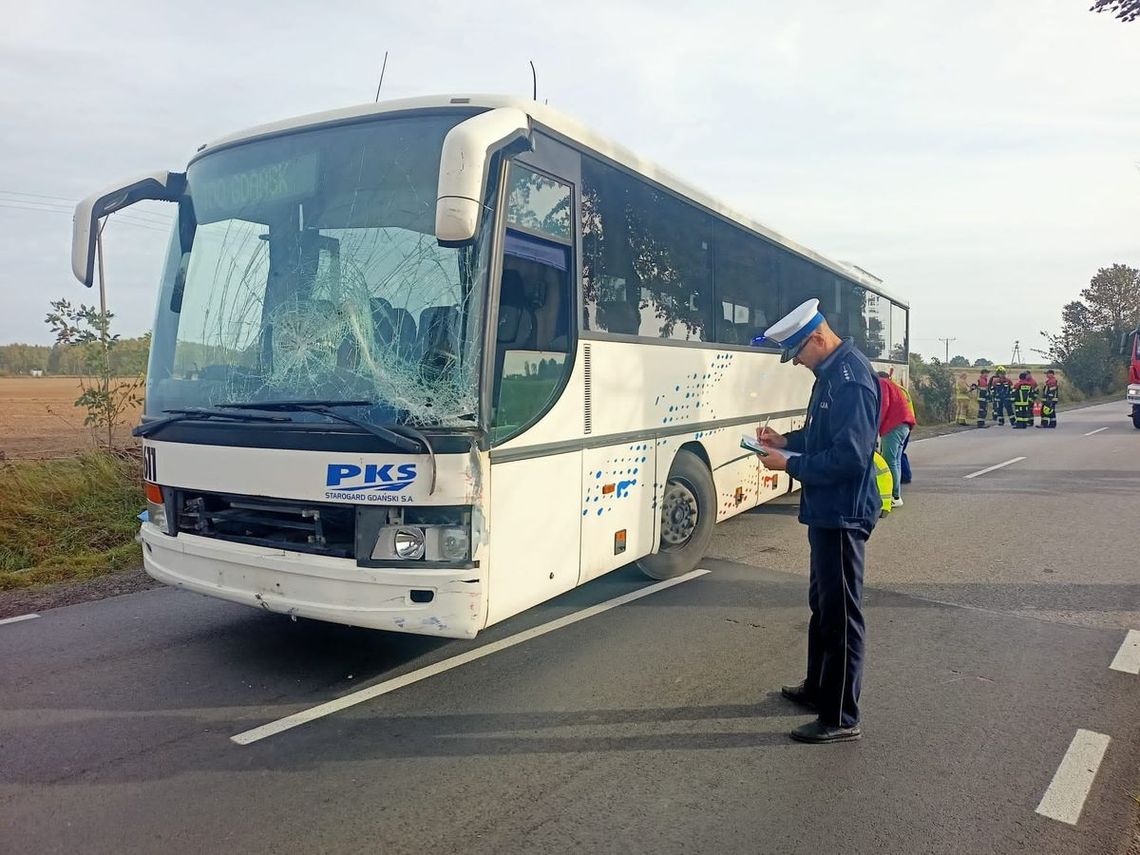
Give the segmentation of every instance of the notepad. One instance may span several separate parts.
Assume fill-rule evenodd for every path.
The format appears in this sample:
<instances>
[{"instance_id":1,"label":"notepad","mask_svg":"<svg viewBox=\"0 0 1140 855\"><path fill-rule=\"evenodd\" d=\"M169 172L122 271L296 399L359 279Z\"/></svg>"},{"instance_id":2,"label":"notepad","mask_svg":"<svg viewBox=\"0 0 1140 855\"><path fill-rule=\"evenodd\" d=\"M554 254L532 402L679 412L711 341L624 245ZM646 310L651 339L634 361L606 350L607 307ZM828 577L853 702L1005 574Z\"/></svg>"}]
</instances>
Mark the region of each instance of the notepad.
<instances>
[{"instance_id":1,"label":"notepad","mask_svg":"<svg viewBox=\"0 0 1140 855\"><path fill-rule=\"evenodd\" d=\"M770 451L774 450L789 459L800 456L800 453L783 449L777 449L771 448L762 444L753 436L745 434L741 438L740 443L741 447L754 452L762 457L769 456Z\"/></svg>"}]
</instances>

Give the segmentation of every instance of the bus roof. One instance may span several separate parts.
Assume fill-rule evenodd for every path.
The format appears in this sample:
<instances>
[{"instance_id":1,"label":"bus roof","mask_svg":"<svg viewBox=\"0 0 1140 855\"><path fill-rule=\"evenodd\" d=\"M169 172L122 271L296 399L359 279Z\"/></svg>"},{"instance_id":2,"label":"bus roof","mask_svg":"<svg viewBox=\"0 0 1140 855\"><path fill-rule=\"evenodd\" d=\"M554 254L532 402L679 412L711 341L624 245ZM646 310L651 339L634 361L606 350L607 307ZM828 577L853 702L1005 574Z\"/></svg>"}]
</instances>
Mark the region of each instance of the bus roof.
<instances>
[{"instance_id":1,"label":"bus roof","mask_svg":"<svg viewBox=\"0 0 1140 855\"><path fill-rule=\"evenodd\" d=\"M789 239L767 226L727 206L663 168L628 149L596 133L577 120L546 105L528 99L510 96L474 95L445 95L395 100L354 106L300 116L254 127L225 136L202 146L195 157L202 156L215 149L292 131L349 122L387 113L427 109L456 109L513 107L529 115L536 124L580 146L593 151L729 220L737 223L829 270L908 308L908 303L885 290L877 277L854 265L833 261Z\"/></svg>"}]
</instances>

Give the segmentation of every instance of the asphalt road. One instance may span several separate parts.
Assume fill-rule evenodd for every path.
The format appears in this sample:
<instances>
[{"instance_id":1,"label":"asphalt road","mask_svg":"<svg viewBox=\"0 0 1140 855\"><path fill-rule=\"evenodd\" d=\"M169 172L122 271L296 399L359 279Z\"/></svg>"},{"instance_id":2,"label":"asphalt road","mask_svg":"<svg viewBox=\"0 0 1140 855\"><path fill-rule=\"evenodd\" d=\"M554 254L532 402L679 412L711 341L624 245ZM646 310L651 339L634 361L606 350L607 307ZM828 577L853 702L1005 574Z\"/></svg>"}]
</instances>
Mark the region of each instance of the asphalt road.
<instances>
[{"instance_id":1,"label":"asphalt road","mask_svg":"<svg viewBox=\"0 0 1140 855\"><path fill-rule=\"evenodd\" d=\"M1065 413L1058 431L973 430L912 445L916 480L870 542L866 600L869 631L861 743L817 747L792 743L785 732L805 719L775 693L802 675L806 624L806 539L791 498L723 524L714 539L704 575L542 634L518 634L650 585L634 571L619 571L463 643L390 635L286 619L164 588L53 610L37 619L0 625L0 852L368 852L1125 853L1132 837L1140 793L1140 675L1110 668L1131 630L1140 630L1140 582L1133 541L1140 532L1140 436L1117 403ZM467 652L490 654L246 746L230 737ZM1046 792L1089 776L1096 772L1074 825L1036 812ZM1103 757L1062 762L1080 730L1109 739ZM1018 457L1025 459L972 478L965 476Z\"/></svg>"}]
</instances>

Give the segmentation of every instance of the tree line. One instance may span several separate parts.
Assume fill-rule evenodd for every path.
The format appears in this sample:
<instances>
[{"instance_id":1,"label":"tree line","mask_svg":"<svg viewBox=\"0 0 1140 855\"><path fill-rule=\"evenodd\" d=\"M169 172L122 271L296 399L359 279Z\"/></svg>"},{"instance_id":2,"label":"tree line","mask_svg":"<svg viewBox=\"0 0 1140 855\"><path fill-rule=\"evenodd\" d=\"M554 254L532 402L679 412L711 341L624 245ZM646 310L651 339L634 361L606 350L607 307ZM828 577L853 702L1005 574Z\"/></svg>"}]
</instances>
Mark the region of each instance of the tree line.
<instances>
[{"instance_id":1,"label":"tree line","mask_svg":"<svg viewBox=\"0 0 1140 855\"><path fill-rule=\"evenodd\" d=\"M1038 352L1063 369L1071 382L1087 395L1102 394L1122 388L1126 382L1127 359L1123 345L1128 335L1140 325L1140 270L1118 263L1098 270L1079 298L1063 306L1060 333L1041 332L1048 345Z\"/></svg>"},{"instance_id":2,"label":"tree line","mask_svg":"<svg viewBox=\"0 0 1140 855\"><path fill-rule=\"evenodd\" d=\"M56 344L51 346L14 343L0 346L0 376L27 375L34 370L42 371L46 375L84 375L88 369L88 344ZM145 372L149 353L150 333L136 338L118 339L110 357L112 372L118 376L132 376Z\"/></svg>"}]
</instances>

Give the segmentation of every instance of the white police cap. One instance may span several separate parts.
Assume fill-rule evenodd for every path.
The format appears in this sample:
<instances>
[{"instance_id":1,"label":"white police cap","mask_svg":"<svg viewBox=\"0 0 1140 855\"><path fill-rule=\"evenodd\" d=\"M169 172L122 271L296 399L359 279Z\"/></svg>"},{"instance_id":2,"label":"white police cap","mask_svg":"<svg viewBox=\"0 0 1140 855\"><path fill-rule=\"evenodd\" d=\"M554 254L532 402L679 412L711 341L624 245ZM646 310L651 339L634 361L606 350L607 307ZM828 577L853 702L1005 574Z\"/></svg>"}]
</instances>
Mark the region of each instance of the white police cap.
<instances>
[{"instance_id":1,"label":"white police cap","mask_svg":"<svg viewBox=\"0 0 1140 855\"><path fill-rule=\"evenodd\" d=\"M754 340L754 344L773 344L783 349L780 362L788 362L792 360L808 337L813 332L824 322L824 317L819 310L819 300L813 298L802 303L767 329L762 338Z\"/></svg>"}]
</instances>

